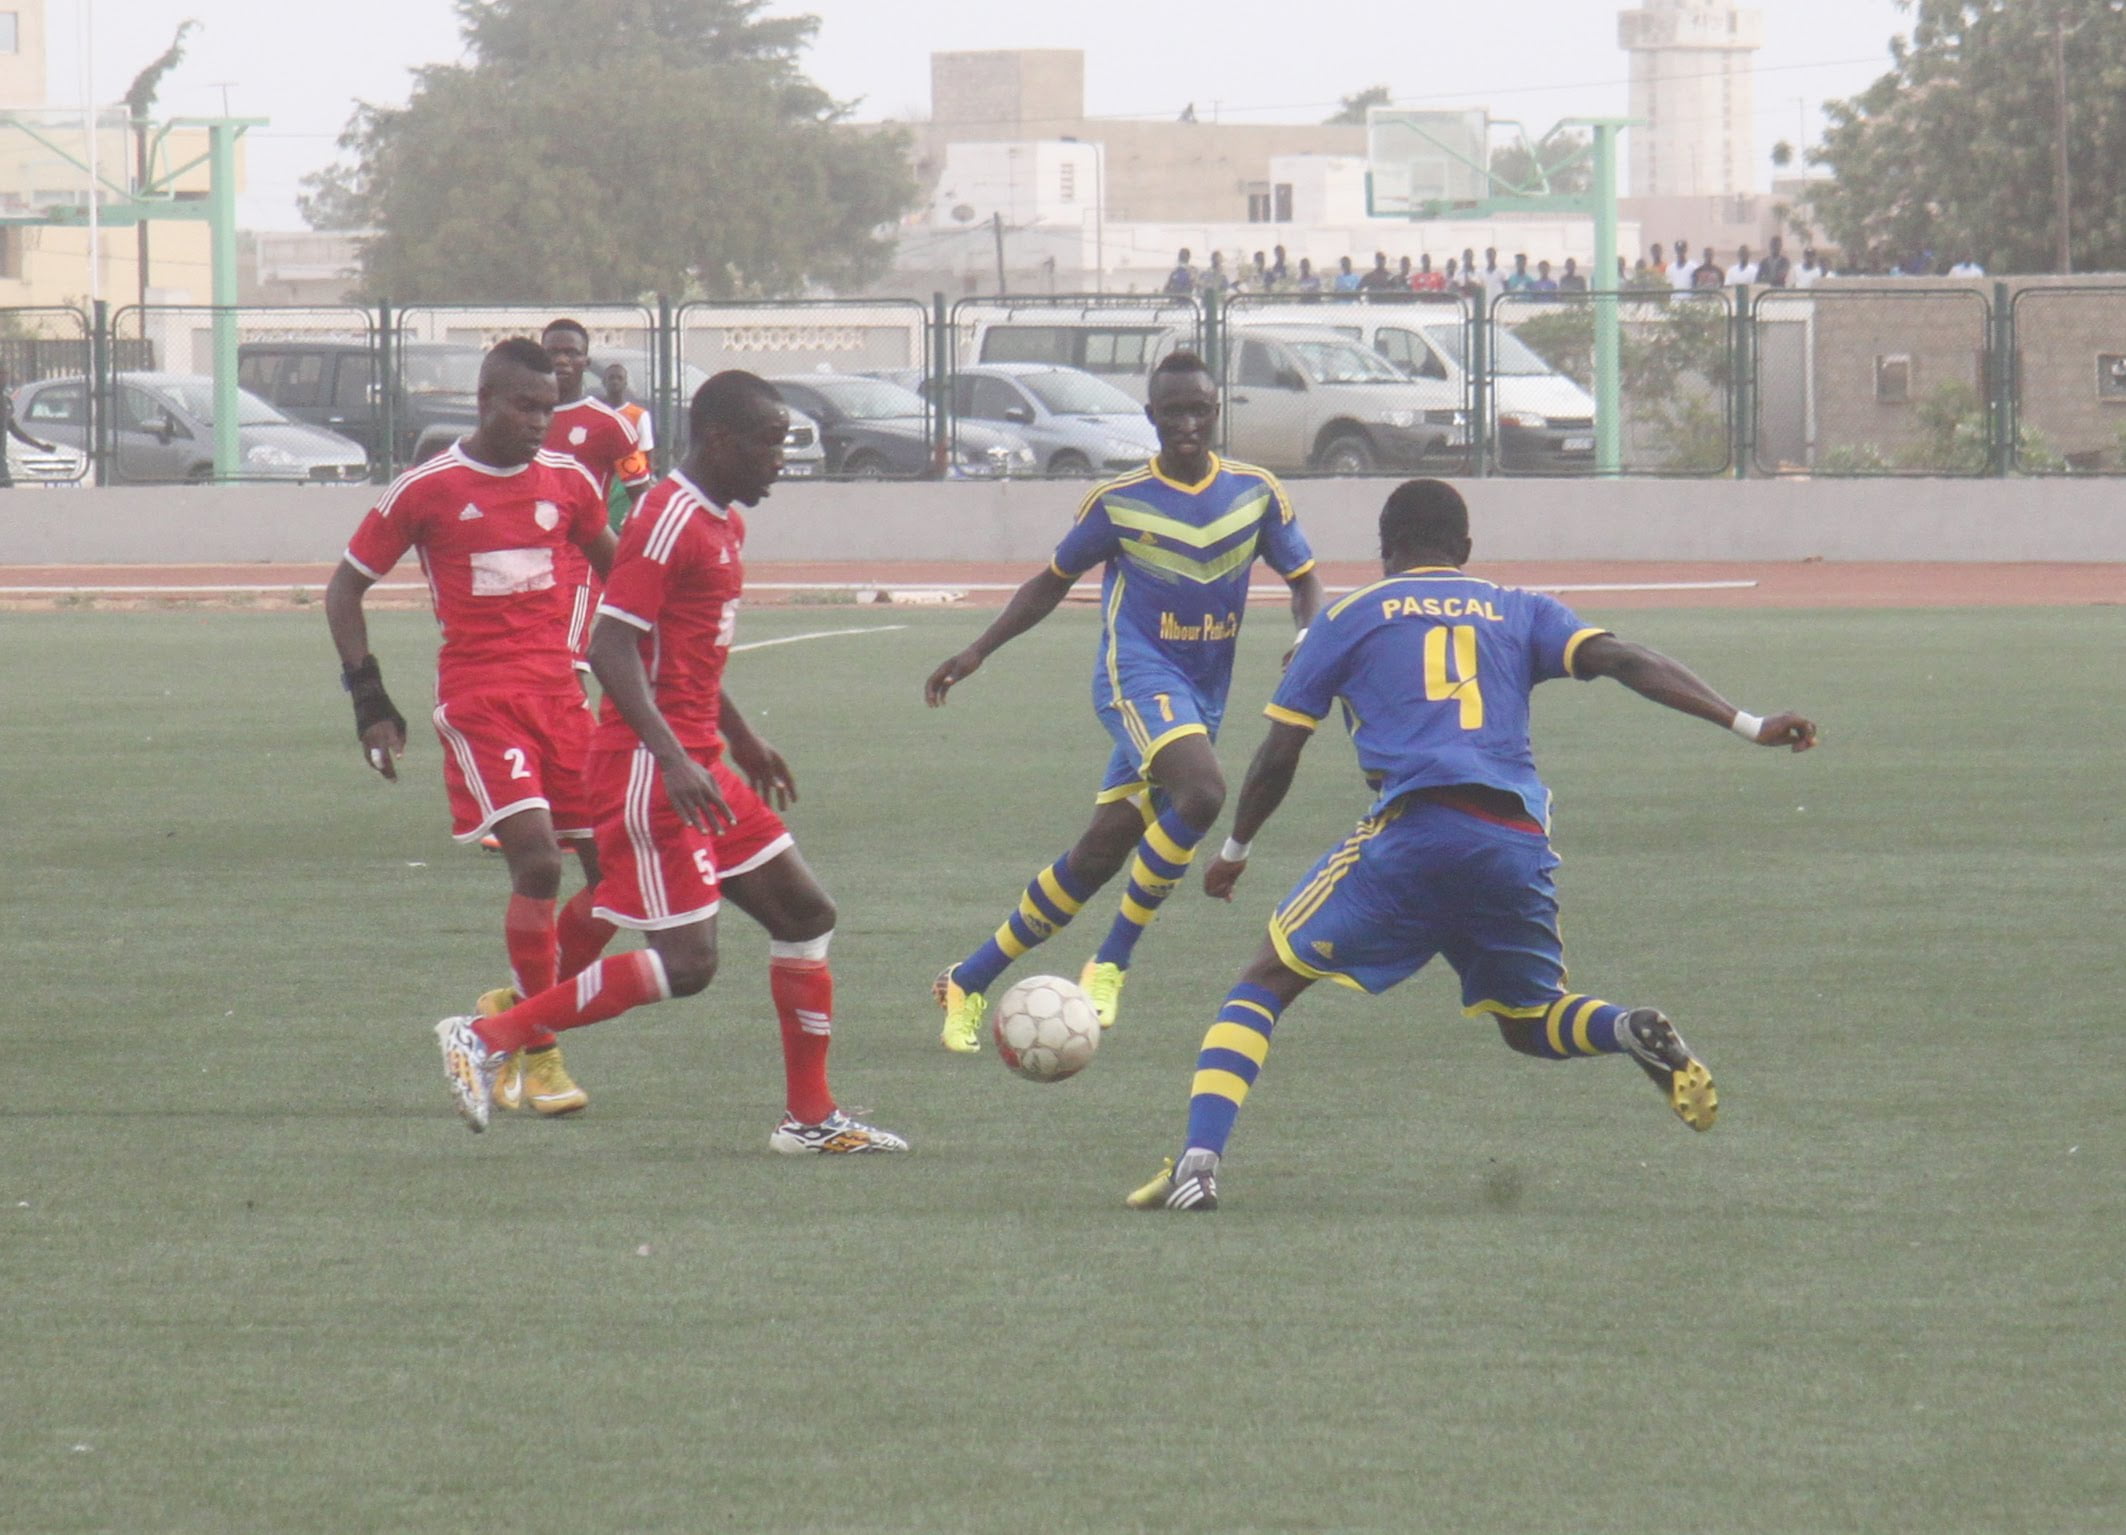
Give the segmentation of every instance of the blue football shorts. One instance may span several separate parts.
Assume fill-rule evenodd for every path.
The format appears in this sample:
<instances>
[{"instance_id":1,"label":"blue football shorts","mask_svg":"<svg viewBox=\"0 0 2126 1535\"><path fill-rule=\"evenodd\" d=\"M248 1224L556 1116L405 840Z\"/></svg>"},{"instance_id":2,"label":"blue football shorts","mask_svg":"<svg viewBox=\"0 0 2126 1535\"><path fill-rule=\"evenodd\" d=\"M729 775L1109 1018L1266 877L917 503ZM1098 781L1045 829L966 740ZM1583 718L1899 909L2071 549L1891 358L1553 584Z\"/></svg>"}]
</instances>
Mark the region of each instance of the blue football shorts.
<instances>
[{"instance_id":1,"label":"blue football shorts","mask_svg":"<svg viewBox=\"0 0 2126 1535\"><path fill-rule=\"evenodd\" d=\"M1224 698L1208 698L1187 678L1176 675L1136 684L1141 689L1116 698L1103 685L1095 690L1095 711L1115 743L1095 803L1104 804L1129 799L1149 787L1149 764L1158 751L1177 738L1200 733L1215 741L1225 707Z\"/></svg>"},{"instance_id":2,"label":"blue football shorts","mask_svg":"<svg viewBox=\"0 0 2126 1535\"><path fill-rule=\"evenodd\" d=\"M1271 916L1270 937L1287 965L1306 976L1337 981L1373 994L1387 991L1441 954L1460 977L1465 1013L1522 1016L1543 1009L1563 994L1566 982L1553 877L1558 861L1544 833L1511 827L1419 798L1406 797L1360 823L1354 833L1316 863Z\"/></svg>"}]
</instances>

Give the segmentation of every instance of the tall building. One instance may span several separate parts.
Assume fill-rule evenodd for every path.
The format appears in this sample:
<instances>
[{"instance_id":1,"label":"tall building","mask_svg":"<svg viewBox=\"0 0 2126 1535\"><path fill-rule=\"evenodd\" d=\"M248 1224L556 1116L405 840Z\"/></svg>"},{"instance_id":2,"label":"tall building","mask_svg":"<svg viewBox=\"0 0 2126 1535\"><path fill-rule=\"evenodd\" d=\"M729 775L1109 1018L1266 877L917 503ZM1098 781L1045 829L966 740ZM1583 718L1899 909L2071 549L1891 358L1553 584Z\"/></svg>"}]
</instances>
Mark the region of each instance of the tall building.
<instances>
[{"instance_id":1,"label":"tall building","mask_svg":"<svg viewBox=\"0 0 2126 1535\"><path fill-rule=\"evenodd\" d=\"M1647 0L1641 8L1619 13L1619 42L1630 54L1630 115L1644 124L1628 133L1630 190L1633 197L1730 196L1754 191L1753 54L1763 43L1763 13L1721 0Z\"/></svg>"}]
</instances>

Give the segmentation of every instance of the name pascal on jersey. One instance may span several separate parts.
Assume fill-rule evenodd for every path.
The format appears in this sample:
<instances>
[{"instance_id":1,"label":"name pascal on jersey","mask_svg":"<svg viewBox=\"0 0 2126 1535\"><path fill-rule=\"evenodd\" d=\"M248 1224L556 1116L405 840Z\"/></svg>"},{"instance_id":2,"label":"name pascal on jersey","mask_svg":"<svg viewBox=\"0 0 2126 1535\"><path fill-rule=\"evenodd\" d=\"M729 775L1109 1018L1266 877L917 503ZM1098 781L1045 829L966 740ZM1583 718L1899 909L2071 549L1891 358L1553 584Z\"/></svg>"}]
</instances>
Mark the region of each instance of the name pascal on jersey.
<instances>
[{"instance_id":1,"label":"name pascal on jersey","mask_svg":"<svg viewBox=\"0 0 2126 1535\"><path fill-rule=\"evenodd\" d=\"M1236 639L1240 625L1239 615L1231 612L1223 620L1211 614L1203 614L1201 623L1183 624L1177 615L1168 610L1160 614L1159 637L1161 641L1203 641L1222 642Z\"/></svg>"},{"instance_id":2,"label":"name pascal on jersey","mask_svg":"<svg viewBox=\"0 0 2126 1535\"><path fill-rule=\"evenodd\" d=\"M1482 598L1391 596L1381 601L1382 618L1414 617L1481 618L1494 622L1502 621L1502 616L1494 605Z\"/></svg>"}]
</instances>

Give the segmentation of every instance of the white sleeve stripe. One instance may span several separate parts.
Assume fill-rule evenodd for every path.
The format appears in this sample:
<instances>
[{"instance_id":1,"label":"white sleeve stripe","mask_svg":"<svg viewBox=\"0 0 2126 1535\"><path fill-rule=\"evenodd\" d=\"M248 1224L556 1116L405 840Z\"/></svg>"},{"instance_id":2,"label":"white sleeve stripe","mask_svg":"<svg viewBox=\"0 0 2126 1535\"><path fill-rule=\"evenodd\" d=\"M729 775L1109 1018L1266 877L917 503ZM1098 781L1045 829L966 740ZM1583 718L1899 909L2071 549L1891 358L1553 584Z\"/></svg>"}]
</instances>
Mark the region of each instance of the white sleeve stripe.
<instances>
[{"instance_id":1,"label":"white sleeve stripe","mask_svg":"<svg viewBox=\"0 0 2126 1535\"><path fill-rule=\"evenodd\" d=\"M608 616L646 632L654 628L653 622L639 617L607 602L601 602L596 611L599 616Z\"/></svg>"},{"instance_id":2,"label":"white sleeve stripe","mask_svg":"<svg viewBox=\"0 0 2126 1535\"><path fill-rule=\"evenodd\" d=\"M373 570L350 552L344 552L342 557L345 562L373 581L377 581L383 579L383 573Z\"/></svg>"},{"instance_id":3,"label":"white sleeve stripe","mask_svg":"<svg viewBox=\"0 0 2126 1535\"><path fill-rule=\"evenodd\" d=\"M661 564L668 562L674 547L694 508L693 497L680 490L672 498L660 514L658 523L647 541L645 552L647 556Z\"/></svg>"}]
</instances>

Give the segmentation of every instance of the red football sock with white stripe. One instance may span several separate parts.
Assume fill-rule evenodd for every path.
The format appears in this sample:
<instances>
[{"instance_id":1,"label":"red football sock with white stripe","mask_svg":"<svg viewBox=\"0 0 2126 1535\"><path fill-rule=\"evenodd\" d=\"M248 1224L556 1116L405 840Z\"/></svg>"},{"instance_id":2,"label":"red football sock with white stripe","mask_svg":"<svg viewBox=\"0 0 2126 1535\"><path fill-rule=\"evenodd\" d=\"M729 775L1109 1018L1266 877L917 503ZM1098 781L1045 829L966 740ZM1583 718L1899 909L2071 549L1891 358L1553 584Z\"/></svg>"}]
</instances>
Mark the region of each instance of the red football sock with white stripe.
<instances>
[{"instance_id":1,"label":"red football sock with white stripe","mask_svg":"<svg viewBox=\"0 0 2126 1535\"><path fill-rule=\"evenodd\" d=\"M558 954L558 979L571 980L598 958L617 931L615 925L592 915L597 888L586 885L562 907L557 919Z\"/></svg>"},{"instance_id":2,"label":"red football sock with white stripe","mask_svg":"<svg viewBox=\"0 0 2126 1535\"><path fill-rule=\"evenodd\" d=\"M599 960L573 979L559 983L497 1016L475 1020L473 1030L490 1050L508 1052L530 1047L560 1031L603 1021L638 1006L667 999L671 995L661 959L654 950L643 949Z\"/></svg>"},{"instance_id":3,"label":"red football sock with white stripe","mask_svg":"<svg viewBox=\"0 0 2126 1535\"><path fill-rule=\"evenodd\" d=\"M770 988L780 1023L785 1063L788 1112L802 1124L822 1123L837 1107L828 1084L826 1065L832 1032L833 981L825 955L828 940L824 937L802 943L771 943Z\"/></svg>"},{"instance_id":4,"label":"red football sock with white stripe","mask_svg":"<svg viewBox=\"0 0 2126 1535\"><path fill-rule=\"evenodd\" d=\"M513 987L519 999L534 997L556 984L556 943L557 925L555 901L536 899L512 893L505 916L505 941L510 961ZM527 1043L534 1048L544 1048L556 1042L552 1034L543 1031Z\"/></svg>"}]
</instances>

